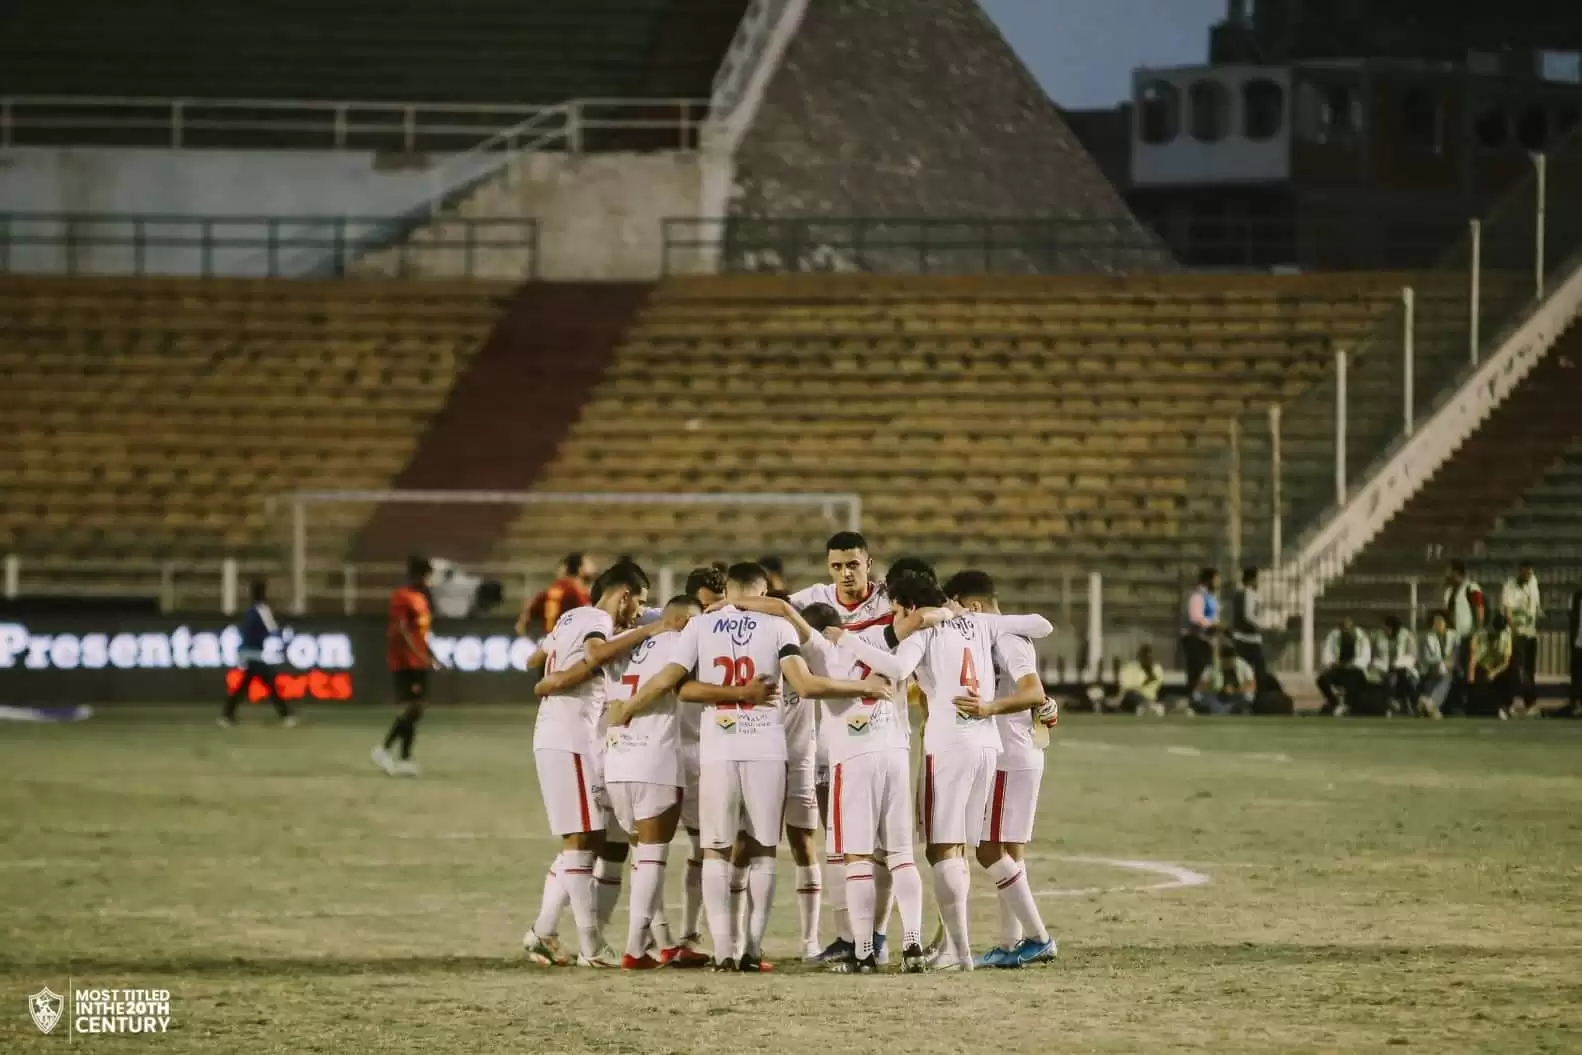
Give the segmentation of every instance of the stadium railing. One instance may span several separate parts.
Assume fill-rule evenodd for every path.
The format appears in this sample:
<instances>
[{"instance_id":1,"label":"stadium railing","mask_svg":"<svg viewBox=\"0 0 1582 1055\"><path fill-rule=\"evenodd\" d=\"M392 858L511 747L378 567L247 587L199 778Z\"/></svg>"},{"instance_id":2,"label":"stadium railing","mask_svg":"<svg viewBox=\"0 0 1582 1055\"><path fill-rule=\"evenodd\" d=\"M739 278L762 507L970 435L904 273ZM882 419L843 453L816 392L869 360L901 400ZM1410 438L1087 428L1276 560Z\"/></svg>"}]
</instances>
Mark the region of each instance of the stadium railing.
<instances>
[{"instance_id":1,"label":"stadium railing","mask_svg":"<svg viewBox=\"0 0 1582 1055\"><path fill-rule=\"evenodd\" d=\"M434 103L358 101L46 96L0 96L0 147L91 143L176 149L219 146L452 153L488 141L492 150L510 153L544 132L553 132L554 148L576 153L601 142L599 136L617 133L665 134L664 142L677 149L695 146L709 113L709 101L692 99L575 99L553 105Z\"/></svg>"},{"instance_id":2,"label":"stadium railing","mask_svg":"<svg viewBox=\"0 0 1582 1055\"><path fill-rule=\"evenodd\" d=\"M1180 264L1191 269L1236 271L1394 269L1432 261L1445 242L1443 222L1409 230L1362 227L1376 233L1359 241L1357 218L1293 225L1259 220L1190 234L1170 243L1141 222L1128 218L783 218L674 218L664 221L662 266L666 274L686 274L715 268L727 272L857 272L903 274L1027 273L1159 271Z\"/></svg>"},{"instance_id":3,"label":"stadium railing","mask_svg":"<svg viewBox=\"0 0 1582 1055\"><path fill-rule=\"evenodd\" d=\"M390 240L391 217L338 217L274 216L198 217L154 214L0 213L0 273L87 275L168 275L258 277L355 277L363 272L352 264L373 248L396 249L395 278L417 273L413 260L424 259L424 277L477 278L479 256L504 249L523 256L523 279L538 277L540 226L535 219L448 217L419 244ZM436 260L447 261L454 271L437 275L431 270ZM497 265L489 269L489 277L501 277ZM459 251L443 254L428 252L435 249ZM393 277L383 270L372 277Z\"/></svg>"},{"instance_id":4,"label":"stadium railing","mask_svg":"<svg viewBox=\"0 0 1582 1055\"><path fill-rule=\"evenodd\" d=\"M1232 446L1223 465L1237 499L1229 511L1225 549L1237 563L1277 568L1289 560L1413 437L1416 428L1459 392L1483 360L1501 348L1538 302L1582 261L1582 132L1580 128L1544 155L1535 155L1533 168L1484 219L1470 221L1466 232L1354 348L1337 344L1335 369L1282 406L1253 408L1232 423ZM1322 586L1288 577L1267 582L1275 608L1289 612L1310 605Z\"/></svg>"}]
</instances>

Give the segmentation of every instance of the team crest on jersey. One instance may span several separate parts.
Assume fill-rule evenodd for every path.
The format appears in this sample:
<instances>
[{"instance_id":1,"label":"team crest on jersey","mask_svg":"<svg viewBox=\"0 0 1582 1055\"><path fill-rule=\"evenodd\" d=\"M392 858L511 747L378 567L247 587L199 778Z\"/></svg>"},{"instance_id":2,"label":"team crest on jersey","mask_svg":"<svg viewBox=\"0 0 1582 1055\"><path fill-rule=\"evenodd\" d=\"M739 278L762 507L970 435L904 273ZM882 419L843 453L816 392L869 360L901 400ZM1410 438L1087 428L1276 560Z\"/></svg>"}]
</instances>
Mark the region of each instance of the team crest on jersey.
<instances>
[{"instance_id":1,"label":"team crest on jersey","mask_svg":"<svg viewBox=\"0 0 1582 1055\"><path fill-rule=\"evenodd\" d=\"M847 722L848 731L849 735L858 736L867 734L870 729L870 716L866 713L860 713L850 717Z\"/></svg>"},{"instance_id":2,"label":"team crest on jersey","mask_svg":"<svg viewBox=\"0 0 1582 1055\"><path fill-rule=\"evenodd\" d=\"M716 722L721 731L727 733L735 733L737 722L737 718L735 714L730 712L721 711L716 713Z\"/></svg>"},{"instance_id":3,"label":"team crest on jersey","mask_svg":"<svg viewBox=\"0 0 1582 1055\"><path fill-rule=\"evenodd\" d=\"M712 628L715 633L728 633L731 641L739 647L745 647L750 644L753 632L758 624L752 615L743 612L719 617Z\"/></svg>"}]
</instances>

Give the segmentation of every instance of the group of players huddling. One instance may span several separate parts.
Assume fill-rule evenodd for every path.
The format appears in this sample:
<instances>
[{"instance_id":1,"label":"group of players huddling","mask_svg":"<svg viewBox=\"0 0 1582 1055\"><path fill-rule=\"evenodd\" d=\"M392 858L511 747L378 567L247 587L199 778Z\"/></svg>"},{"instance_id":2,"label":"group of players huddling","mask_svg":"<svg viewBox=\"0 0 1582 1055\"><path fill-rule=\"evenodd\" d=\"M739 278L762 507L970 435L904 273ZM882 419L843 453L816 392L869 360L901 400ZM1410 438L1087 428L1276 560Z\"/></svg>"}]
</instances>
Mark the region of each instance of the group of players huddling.
<instances>
[{"instance_id":1,"label":"group of players huddling","mask_svg":"<svg viewBox=\"0 0 1582 1055\"><path fill-rule=\"evenodd\" d=\"M624 560L598 576L590 605L565 612L541 644L534 756L549 827L563 844L545 879L541 911L523 939L528 956L539 964L648 969L666 966L758 973L772 969L762 952L776 884L775 857L783 829L794 862L803 957L844 973L872 973L888 961L886 942L892 903L901 915L903 972L1019 966L1053 959L1056 952L1029 886L1022 850L1031 837L1048 729L1058 720L1054 702L1046 700L1030 642L1053 629L1041 615L1000 615L991 578L982 572L962 571L941 585L921 560L898 560L883 585L870 581L871 557L861 534L842 531L826 545L832 581L789 595L770 596L768 573L752 562L693 571L683 593L658 608L648 607L649 580L637 564ZM923 886L916 862L907 685L914 678L926 706L916 810L942 922L931 951L923 948ZM969 848L997 887L1001 913L1000 943L975 959L968 931ZM665 918L663 892L669 848L680 829L690 840L679 929ZM631 852L630 920L624 954L617 958L603 940ZM819 943L821 895L830 894L838 936L827 948ZM563 951L556 935L568 904L576 926L576 952ZM712 958L696 950L700 912L712 937ZM827 831L823 869L816 856L815 832Z\"/></svg>"}]
</instances>

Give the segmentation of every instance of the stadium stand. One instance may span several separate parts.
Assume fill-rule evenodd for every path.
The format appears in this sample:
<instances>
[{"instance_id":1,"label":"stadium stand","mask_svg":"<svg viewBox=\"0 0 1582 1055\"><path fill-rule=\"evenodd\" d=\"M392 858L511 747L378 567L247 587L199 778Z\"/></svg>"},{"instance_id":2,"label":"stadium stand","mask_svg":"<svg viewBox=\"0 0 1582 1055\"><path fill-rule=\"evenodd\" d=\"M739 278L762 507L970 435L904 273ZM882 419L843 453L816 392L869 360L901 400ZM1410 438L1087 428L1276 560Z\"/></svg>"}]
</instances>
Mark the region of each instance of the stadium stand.
<instances>
[{"instance_id":1,"label":"stadium stand","mask_svg":"<svg viewBox=\"0 0 1582 1055\"><path fill-rule=\"evenodd\" d=\"M185 3L177 0L95 5L89 17L82 8L32 0L16 0L0 9L0 95L173 97L195 99L303 99L553 104L572 98L707 97L714 72L746 5L746 0L468 0L445 4L360 0Z\"/></svg>"},{"instance_id":2,"label":"stadium stand","mask_svg":"<svg viewBox=\"0 0 1582 1055\"><path fill-rule=\"evenodd\" d=\"M1437 584L1450 558L1468 559L1487 588L1496 588L1522 558L1533 560L1541 581L1565 581L1582 556L1582 417L1582 326L1573 325L1549 354L1364 551L1350 571L1326 591L1319 604L1320 619L1334 620L1347 611L1366 621L1392 612L1405 618L1408 598L1403 582L1416 577L1424 587L1418 603L1426 610L1438 605Z\"/></svg>"},{"instance_id":3,"label":"stadium stand","mask_svg":"<svg viewBox=\"0 0 1582 1055\"><path fill-rule=\"evenodd\" d=\"M1050 610L1061 573L1106 572L1109 613L1155 623L1173 618L1181 576L1223 545L1225 477L1206 470L1224 459L1226 419L1250 406L1286 397L1329 371L1335 347L1367 333L1409 275L1102 278L736 276L671 280L658 288L536 486L539 490L860 492L866 526L888 554L915 553L953 564L978 562L1001 573L1015 603ZM778 551L807 561L791 567L796 576L814 578L821 522L806 511L666 507L606 508L539 506L518 516L498 552L530 562L576 547L648 553L677 565L740 552Z\"/></svg>"},{"instance_id":4,"label":"stadium stand","mask_svg":"<svg viewBox=\"0 0 1582 1055\"><path fill-rule=\"evenodd\" d=\"M0 440L0 549L33 557L97 561L279 557L282 525L265 514L265 499L291 489L385 487L407 460L426 422L443 405L454 381L497 316L504 289L485 283L360 283L263 280L53 279L0 276L0 375L8 394L7 428Z\"/></svg>"}]
</instances>

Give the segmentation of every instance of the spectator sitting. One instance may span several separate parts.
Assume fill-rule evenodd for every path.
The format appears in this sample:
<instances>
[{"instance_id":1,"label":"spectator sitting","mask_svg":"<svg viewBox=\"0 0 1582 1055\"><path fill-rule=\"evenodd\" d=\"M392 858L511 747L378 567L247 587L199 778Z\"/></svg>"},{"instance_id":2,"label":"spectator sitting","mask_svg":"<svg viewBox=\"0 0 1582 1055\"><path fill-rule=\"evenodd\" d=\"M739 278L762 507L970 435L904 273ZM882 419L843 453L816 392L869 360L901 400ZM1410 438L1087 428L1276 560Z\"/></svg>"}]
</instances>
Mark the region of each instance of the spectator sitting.
<instances>
[{"instance_id":1,"label":"spectator sitting","mask_svg":"<svg viewBox=\"0 0 1582 1055\"><path fill-rule=\"evenodd\" d=\"M1455 632L1450 628L1447 613L1439 609L1433 613L1431 630L1422 638L1419 660L1421 678L1418 714L1437 719L1442 717L1445 703L1455 679L1455 660L1459 650L1459 640Z\"/></svg>"},{"instance_id":2,"label":"spectator sitting","mask_svg":"<svg viewBox=\"0 0 1582 1055\"><path fill-rule=\"evenodd\" d=\"M1367 636L1356 627L1353 619L1349 616L1343 618L1341 626L1329 634L1324 643L1322 656L1324 671L1317 679L1317 685L1325 700L1321 713L1327 716L1344 717L1349 711L1345 698L1355 699L1366 684L1366 672L1370 666L1371 652Z\"/></svg>"},{"instance_id":3,"label":"spectator sitting","mask_svg":"<svg viewBox=\"0 0 1582 1055\"><path fill-rule=\"evenodd\" d=\"M1136 658L1123 665L1118 675L1119 709L1136 713L1140 717L1147 715L1159 716L1165 714L1165 708L1159 701L1159 694L1163 684L1163 669L1155 660L1150 645L1144 644L1139 648Z\"/></svg>"},{"instance_id":4,"label":"spectator sitting","mask_svg":"<svg viewBox=\"0 0 1582 1055\"><path fill-rule=\"evenodd\" d=\"M1513 642L1508 621L1502 613L1494 616L1489 625L1474 634L1470 650L1472 674L1469 687L1468 712L1486 716L1493 715L1503 719L1509 718L1515 693L1512 668Z\"/></svg>"},{"instance_id":5,"label":"spectator sitting","mask_svg":"<svg viewBox=\"0 0 1582 1055\"><path fill-rule=\"evenodd\" d=\"M1418 692L1417 649L1414 636L1402 624L1398 616L1385 616L1383 629L1376 636L1373 651L1374 669L1387 694L1389 714L1414 713Z\"/></svg>"},{"instance_id":6,"label":"spectator sitting","mask_svg":"<svg viewBox=\"0 0 1582 1055\"><path fill-rule=\"evenodd\" d=\"M1197 713L1209 715L1250 713L1257 690L1256 676L1251 665L1239 656L1235 648L1228 644L1221 647L1217 660L1204 671L1193 693L1192 706Z\"/></svg>"}]
</instances>

